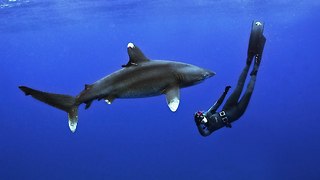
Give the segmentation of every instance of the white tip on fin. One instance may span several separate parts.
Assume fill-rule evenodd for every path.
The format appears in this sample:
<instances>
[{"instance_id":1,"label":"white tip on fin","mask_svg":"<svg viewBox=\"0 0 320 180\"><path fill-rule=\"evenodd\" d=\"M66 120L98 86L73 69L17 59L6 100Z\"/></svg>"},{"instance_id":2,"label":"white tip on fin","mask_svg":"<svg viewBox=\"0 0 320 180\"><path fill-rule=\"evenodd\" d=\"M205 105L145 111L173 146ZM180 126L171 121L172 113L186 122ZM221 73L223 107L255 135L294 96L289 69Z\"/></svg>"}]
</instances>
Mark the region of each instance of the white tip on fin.
<instances>
[{"instance_id":1,"label":"white tip on fin","mask_svg":"<svg viewBox=\"0 0 320 180\"><path fill-rule=\"evenodd\" d=\"M69 127L70 129L74 134L75 130L76 132L77 122L75 122L69 121Z\"/></svg>"},{"instance_id":2,"label":"white tip on fin","mask_svg":"<svg viewBox=\"0 0 320 180\"><path fill-rule=\"evenodd\" d=\"M178 108L180 100L177 98L173 98L175 99L171 99L169 103L168 101L168 106L172 112L175 112Z\"/></svg>"},{"instance_id":3,"label":"white tip on fin","mask_svg":"<svg viewBox=\"0 0 320 180\"><path fill-rule=\"evenodd\" d=\"M107 99L105 99L105 102L110 105L110 104L113 102Z\"/></svg>"},{"instance_id":4,"label":"white tip on fin","mask_svg":"<svg viewBox=\"0 0 320 180\"><path fill-rule=\"evenodd\" d=\"M128 42L127 48L134 48L134 44L130 42L129 44Z\"/></svg>"},{"instance_id":5,"label":"white tip on fin","mask_svg":"<svg viewBox=\"0 0 320 180\"><path fill-rule=\"evenodd\" d=\"M68 116L68 122L70 130L74 133L76 130L77 125L78 121L78 107L74 107L69 111Z\"/></svg>"},{"instance_id":6,"label":"white tip on fin","mask_svg":"<svg viewBox=\"0 0 320 180\"><path fill-rule=\"evenodd\" d=\"M166 95L166 99L168 106L172 112L175 112L177 109L179 105L180 99L179 101L180 97L179 85L175 85L173 86L169 88L168 87L165 93Z\"/></svg>"},{"instance_id":7,"label":"white tip on fin","mask_svg":"<svg viewBox=\"0 0 320 180\"><path fill-rule=\"evenodd\" d=\"M110 105L114 100L115 98L111 96L110 96L106 98L105 97L105 102Z\"/></svg>"}]
</instances>

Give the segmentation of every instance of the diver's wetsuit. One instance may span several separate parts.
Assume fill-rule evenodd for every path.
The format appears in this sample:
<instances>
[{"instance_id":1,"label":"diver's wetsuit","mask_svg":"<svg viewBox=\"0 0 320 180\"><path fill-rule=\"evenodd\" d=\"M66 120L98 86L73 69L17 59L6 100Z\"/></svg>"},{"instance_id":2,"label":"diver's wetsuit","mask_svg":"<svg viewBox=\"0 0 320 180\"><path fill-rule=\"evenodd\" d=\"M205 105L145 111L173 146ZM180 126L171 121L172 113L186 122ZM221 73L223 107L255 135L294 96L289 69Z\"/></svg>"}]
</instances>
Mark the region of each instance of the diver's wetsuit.
<instances>
[{"instance_id":1,"label":"diver's wetsuit","mask_svg":"<svg viewBox=\"0 0 320 180\"><path fill-rule=\"evenodd\" d=\"M202 136L209 136L212 132L225 126L231 128L231 123L240 118L244 113L249 103L251 96L253 92L257 74L260 64L263 50L266 39L263 35L263 23L254 20L253 24L249 42L247 62L240 76L238 81L237 86L233 92L230 96L220 112L217 112L217 110L222 103L226 96L230 86L226 86L225 90L221 96L216 102L208 111L204 112L198 111L195 115L195 121L199 131ZM252 61L254 61L254 66L252 71L250 74L250 80L244 95L240 98Z\"/></svg>"}]
</instances>

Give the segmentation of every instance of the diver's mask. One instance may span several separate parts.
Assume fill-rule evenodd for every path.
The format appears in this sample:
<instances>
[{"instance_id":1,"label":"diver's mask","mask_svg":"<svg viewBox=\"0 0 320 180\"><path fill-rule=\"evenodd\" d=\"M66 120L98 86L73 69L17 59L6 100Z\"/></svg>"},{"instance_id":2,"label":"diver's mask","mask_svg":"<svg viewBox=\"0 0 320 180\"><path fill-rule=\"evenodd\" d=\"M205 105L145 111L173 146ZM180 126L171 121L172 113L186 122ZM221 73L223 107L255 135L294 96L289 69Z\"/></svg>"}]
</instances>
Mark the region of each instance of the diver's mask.
<instances>
[{"instance_id":1,"label":"diver's mask","mask_svg":"<svg viewBox=\"0 0 320 180\"><path fill-rule=\"evenodd\" d=\"M201 124L199 123L204 124L208 122L208 121L203 112L204 111L198 111L197 114L196 112L194 117L198 125L199 124Z\"/></svg>"}]
</instances>

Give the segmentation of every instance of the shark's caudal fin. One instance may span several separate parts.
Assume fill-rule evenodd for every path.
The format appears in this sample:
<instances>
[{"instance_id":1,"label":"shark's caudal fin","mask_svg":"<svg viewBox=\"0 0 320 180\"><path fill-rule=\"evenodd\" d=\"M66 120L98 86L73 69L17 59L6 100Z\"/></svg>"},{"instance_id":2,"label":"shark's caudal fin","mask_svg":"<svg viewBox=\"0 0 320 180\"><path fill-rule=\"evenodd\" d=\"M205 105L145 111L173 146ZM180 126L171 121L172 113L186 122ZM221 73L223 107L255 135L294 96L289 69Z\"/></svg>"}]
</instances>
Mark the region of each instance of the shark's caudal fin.
<instances>
[{"instance_id":1,"label":"shark's caudal fin","mask_svg":"<svg viewBox=\"0 0 320 180\"><path fill-rule=\"evenodd\" d=\"M19 86L19 90L20 88L25 94L26 95L30 95L34 98L47 104L62 110L68 113L69 126L71 131L75 132L78 120L78 106L75 102L76 98L72 96L60 94L49 93L40 91L24 86Z\"/></svg>"}]
</instances>

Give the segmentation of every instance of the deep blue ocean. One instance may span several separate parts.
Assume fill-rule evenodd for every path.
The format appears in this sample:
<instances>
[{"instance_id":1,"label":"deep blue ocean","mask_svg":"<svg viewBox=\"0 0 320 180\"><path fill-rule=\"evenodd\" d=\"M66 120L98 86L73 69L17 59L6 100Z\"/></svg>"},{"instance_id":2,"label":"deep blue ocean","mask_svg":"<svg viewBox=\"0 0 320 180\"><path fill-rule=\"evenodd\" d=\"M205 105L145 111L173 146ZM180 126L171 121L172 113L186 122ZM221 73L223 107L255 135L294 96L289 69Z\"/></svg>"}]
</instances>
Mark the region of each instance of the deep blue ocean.
<instances>
[{"instance_id":1,"label":"deep blue ocean","mask_svg":"<svg viewBox=\"0 0 320 180\"><path fill-rule=\"evenodd\" d=\"M0 104L0 180L87 179L112 179L163 180L172 179L199 180L203 179L284 180L313 180L320 179L320 74L319 44L320 40L320 2L315 0L306 1L290 0L215 0L164 1L132 0L68 0L0 0ZM218 74L198 85L182 89L179 109L174 114L169 110L164 96L134 99L116 99L111 106L101 101L94 101L90 109L85 110L83 104L79 109L79 121L76 133L70 133L67 120L67 114L24 95L17 87L23 85L49 92L76 95L84 89L84 84L89 84L119 69L128 61L127 46L128 42L134 42L150 59L164 59L184 62L210 69ZM226 85L235 86L245 63L251 24L254 19L265 22L264 34L267 39L255 89L247 111L231 128L223 128L206 137L200 136L193 119L194 112L208 109L222 93Z\"/></svg>"}]
</instances>

